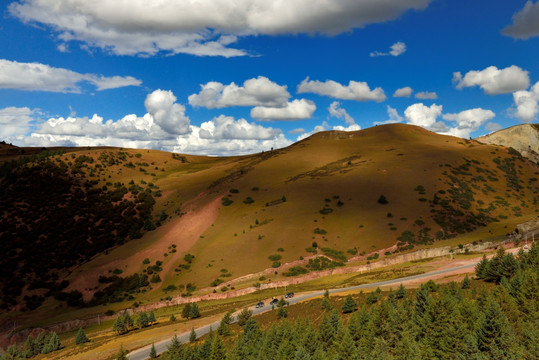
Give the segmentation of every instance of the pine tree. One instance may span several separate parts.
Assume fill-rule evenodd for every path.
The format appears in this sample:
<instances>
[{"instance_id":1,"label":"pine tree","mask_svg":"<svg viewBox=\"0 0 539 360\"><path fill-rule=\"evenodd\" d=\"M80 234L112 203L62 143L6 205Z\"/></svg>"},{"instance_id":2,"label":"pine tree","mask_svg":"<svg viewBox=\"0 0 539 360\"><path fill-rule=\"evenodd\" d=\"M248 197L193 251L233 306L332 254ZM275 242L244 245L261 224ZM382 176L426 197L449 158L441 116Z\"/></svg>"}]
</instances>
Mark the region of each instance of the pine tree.
<instances>
[{"instance_id":1,"label":"pine tree","mask_svg":"<svg viewBox=\"0 0 539 360\"><path fill-rule=\"evenodd\" d=\"M147 327L149 323L149 319L147 314L145 313L147 312L141 312L138 316L136 322L137 327L142 328Z\"/></svg>"},{"instance_id":2,"label":"pine tree","mask_svg":"<svg viewBox=\"0 0 539 360\"><path fill-rule=\"evenodd\" d=\"M217 330L218 335L227 336L231 334L231 332L229 328L229 325L232 321L232 315L231 317L232 312L227 312L223 317Z\"/></svg>"},{"instance_id":3,"label":"pine tree","mask_svg":"<svg viewBox=\"0 0 539 360\"><path fill-rule=\"evenodd\" d=\"M360 359L354 342L350 334L346 328L344 328L344 334L342 339L343 340L339 342L338 346L337 359L340 360L353 360Z\"/></svg>"},{"instance_id":4,"label":"pine tree","mask_svg":"<svg viewBox=\"0 0 539 360\"><path fill-rule=\"evenodd\" d=\"M35 347L36 345L35 353L37 354L42 353L42 350L45 344L46 337L46 333L47 332L43 331L39 333L35 340Z\"/></svg>"},{"instance_id":5,"label":"pine tree","mask_svg":"<svg viewBox=\"0 0 539 360\"><path fill-rule=\"evenodd\" d=\"M239 325L243 327L252 315L252 311L247 308L244 308L237 316L237 320Z\"/></svg>"},{"instance_id":6,"label":"pine tree","mask_svg":"<svg viewBox=\"0 0 539 360\"><path fill-rule=\"evenodd\" d=\"M127 350L123 348L123 346L122 344L116 356L116 360L128 360L127 356L128 352Z\"/></svg>"},{"instance_id":7,"label":"pine tree","mask_svg":"<svg viewBox=\"0 0 539 360\"><path fill-rule=\"evenodd\" d=\"M168 319L172 322L175 322L176 320L176 316L175 318L174 314L171 314L170 318Z\"/></svg>"},{"instance_id":8,"label":"pine tree","mask_svg":"<svg viewBox=\"0 0 539 360\"><path fill-rule=\"evenodd\" d=\"M471 286L471 281L467 273L464 279L463 279L461 288L464 289L469 289Z\"/></svg>"},{"instance_id":9,"label":"pine tree","mask_svg":"<svg viewBox=\"0 0 539 360\"><path fill-rule=\"evenodd\" d=\"M195 330L193 326L192 329L190 333L189 339L190 343L195 343L197 339L197 335Z\"/></svg>"},{"instance_id":10,"label":"pine tree","mask_svg":"<svg viewBox=\"0 0 539 360\"><path fill-rule=\"evenodd\" d=\"M227 350L226 349L225 345L222 340L221 337L217 336L212 339L211 350L209 359L212 360L222 360L226 359Z\"/></svg>"},{"instance_id":11,"label":"pine tree","mask_svg":"<svg viewBox=\"0 0 539 360\"><path fill-rule=\"evenodd\" d=\"M150 311L149 315L148 316L148 320L150 324L152 324L156 322L157 322L155 315L153 311Z\"/></svg>"},{"instance_id":12,"label":"pine tree","mask_svg":"<svg viewBox=\"0 0 539 360\"><path fill-rule=\"evenodd\" d=\"M296 351L294 355L294 360L311 360L311 357L308 351L303 346L299 346Z\"/></svg>"},{"instance_id":13,"label":"pine tree","mask_svg":"<svg viewBox=\"0 0 539 360\"><path fill-rule=\"evenodd\" d=\"M342 308L342 312L345 313L350 313L356 311L358 307L357 304L354 300L351 295L348 295L346 298Z\"/></svg>"},{"instance_id":14,"label":"pine tree","mask_svg":"<svg viewBox=\"0 0 539 360\"><path fill-rule=\"evenodd\" d=\"M516 340L513 330L510 326L505 314L501 310L500 306L490 297L480 321L479 327L476 332L477 336L479 350L487 357L493 359L514 359L518 358L515 348Z\"/></svg>"},{"instance_id":15,"label":"pine tree","mask_svg":"<svg viewBox=\"0 0 539 360\"><path fill-rule=\"evenodd\" d=\"M174 336L171 341L171 342L167 347L168 352L170 357L173 358L176 356L179 356L181 351L181 345L182 345L177 335L174 335Z\"/></svg>"},{"instance_id":16,"label":"pine tree","mask_svg":"<svg viewBox=\"0 0 539 360\"><path fill-rule=\"evenodd\" d=\"M321 306L324 311L328 311L332 309L333 307L330 301L329 296L329 291L327 290L325 290Z\"/></svg>"},{"instance_id":17,"label":"pine tree","mask_svg":"<svg viewBox=\"0 0 539 360\"><path fill-rule=\"evenodd\" d=\"M482 260L478 263L477 264L475 268L476 276L479 278L485 278L485 272L489 262L485 255L484 254Z\"/></svg>"},{"instance_id":18,"label":"pine tree","mask_svg":"<svg viewBox=\"0 0 539 360\"><path fill-rule=\"evenodd\" d=\"M25 357L30 358L28 357L32 357L38 353L37 350L37 346L36 342L32 336L28 335L24 345L24 349Z\"/></svg>"},{"instance_id":19,"label":"pine tree","mask_svg":"<svg viewBox=\"0 0 539 360\"><path fill-rule=\"evenodd\" d=\"M119 335L122 334L126 333L127 330L126 329L125 323L123 318L119 316L120 317L117 317L113 325L112 330Z\"/></svg>"},{"instance_id":20,"label":"pine tree","mask_svg":"<svg viewBox=\"0 0 539 360\"><path fill-rule=\"evenodd\" d=\"M198 318L201 316L197 303L193 303L191 307L190 314L189 316L191 319Z\"/></svg>"},{"instance_id":21,"label":"pine tree","mask_svg":"<svg viewBox=\"0 0 539 360\"><path fill-rule=\"evenodd\" d=\"M399 287L395 293L395 298L398 299L403 299L406 295L406 290L402 283L401 283Z\"/></svg>"},{"instance_id":22,"label":"pine tree","mask_svg":"<svg viewBox=\"0 0 539 360\"><path fill-rule=\"evenodd\" d=\"M182 310L182 318L187 319L191 318L190 317L191 311L191 307L192 307L191 303L187 303Z\"/></svg>"},{"instance_id":23,"label":"pine tree","mask_svg":"<svg viewBox=\"0 0 539 360\"><path fill-rule=\"evenodd\" d=\"M75 340L75 342L77 345L89 342L89 340L84 331L83 328L80 328L76 335Z\"/></svg>"},{"instance_id":24,"label":"pine tree","mask_svg":"<svg viewBox=\"0 0 539 360\"><path fill-rule=\"evenodd\" d=\"M157 358L157 355L155 347L153 343L152 344L149 355L150 358L153 359Z\"/></svg>"},{"instance_id":25,"label":"pine tree","mask_svg":"<svg viewBox=\"0 0 539 360\"><path fill-rule=\"evenodd\" d=\"M53 332L48 335L44 346L42 350L42 354L47 354L51 352L55 351L61 348L61 344L60 340L55 332Z\"/></svg>"}]
</instances>

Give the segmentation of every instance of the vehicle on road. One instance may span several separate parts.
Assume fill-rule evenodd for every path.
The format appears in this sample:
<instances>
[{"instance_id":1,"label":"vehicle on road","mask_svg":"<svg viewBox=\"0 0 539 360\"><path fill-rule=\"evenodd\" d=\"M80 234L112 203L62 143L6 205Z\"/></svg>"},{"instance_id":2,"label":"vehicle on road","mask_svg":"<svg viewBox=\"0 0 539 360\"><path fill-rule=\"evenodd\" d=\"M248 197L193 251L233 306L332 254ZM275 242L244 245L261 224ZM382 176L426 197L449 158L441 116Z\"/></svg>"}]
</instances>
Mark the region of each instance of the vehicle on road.
<instances>
[{"instance_id":1,"label":"vehicle on road","mask_svg":"<svg viewBox=\"0 0 539 360\"><path fill-rule=\"evenodd\" d=\"M286 294L285 297L286 298L290 298L294 297L294 293L292 292L290 292Z\"/></svg>"},{"instance_id":2,"label":"vehicle on road","mask_svg":"<svg viewBox=\"0 0 539 360\"><path fill-rule=\"evenodd\" d=\"M278 299L274 298L270 303L271 306L276 305L279 301Z\"/></svg>"},{"instance_id":3,"label":"vehicle on road","mask_svg":"<svg viewBox=\"0 0 539 360\"><path fill-rule=\"evenodd\" d=\"M258 308L260 308L264 306L264 302L261 301L257 303L255 307Z\"/></svg>"}]
</instances>

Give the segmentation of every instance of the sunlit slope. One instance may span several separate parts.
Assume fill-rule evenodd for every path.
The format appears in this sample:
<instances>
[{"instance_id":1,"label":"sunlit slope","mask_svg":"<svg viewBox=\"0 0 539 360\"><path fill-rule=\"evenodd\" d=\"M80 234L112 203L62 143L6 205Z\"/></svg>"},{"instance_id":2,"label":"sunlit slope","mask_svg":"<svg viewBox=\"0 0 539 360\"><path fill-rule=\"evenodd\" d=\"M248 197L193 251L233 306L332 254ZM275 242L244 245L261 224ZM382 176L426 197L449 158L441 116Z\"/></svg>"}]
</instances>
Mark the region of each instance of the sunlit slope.
<instances>
[{"instance_id":1,"label":"sunlit slope","mask_svg":"<svg viewBox=\"0 0 539 360\"><path fill-rule=\"evenodd\" d=\"M254 156L239 161L233 170L236 174L216 187L233 203L221 207L218 218L189 251L195 258L189 270L169 274L166 283L195 283L198 288L205 287L222 274L221 269L226 269L234 277L271 267L273 262L268 256L274 254L282 255L281 263L289 262L311 254L305 251L315 240L319 246L343 251L347 256L389 247L398 243L400 250L465 233L500 218L518 216L535 212L537 208L537 166L522 158L509 154L506 149L429 132L421 128L405 125L386 125L372 128L353 133L327 132L317 134L288 148ZM388 200L385 205L378 201L382 194Z\"/></svg>"}]
</instances>

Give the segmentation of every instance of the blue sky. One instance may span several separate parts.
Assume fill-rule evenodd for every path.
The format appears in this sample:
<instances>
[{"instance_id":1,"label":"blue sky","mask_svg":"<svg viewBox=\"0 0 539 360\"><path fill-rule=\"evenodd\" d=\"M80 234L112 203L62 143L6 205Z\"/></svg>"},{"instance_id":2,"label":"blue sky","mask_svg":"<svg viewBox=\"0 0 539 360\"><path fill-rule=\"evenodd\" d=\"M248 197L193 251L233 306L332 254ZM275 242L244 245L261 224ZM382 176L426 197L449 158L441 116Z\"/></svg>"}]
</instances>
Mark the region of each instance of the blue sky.
<instances>
[{"instance_id":1,"label":"blue sky","mask_svg":"<svg viewBox=\"0 0 539 360\"><path fill-rule=\"evenodd\" d=\"M17 145L36 146L69 145L73 146L106 145L160 149L188 153L214 155L246 154L283 146L321 130L357 130L388 122L402 122L422 126L432 131L464 137L474 137L517 124L537 122L539 92L539 1L439 0L297 0L279 1L253 0L204 0L192 5L190 1L166 0L147 5L138 0L20 0L4 2L0 26L0 138Z\"/></svg>"}]
</instances>

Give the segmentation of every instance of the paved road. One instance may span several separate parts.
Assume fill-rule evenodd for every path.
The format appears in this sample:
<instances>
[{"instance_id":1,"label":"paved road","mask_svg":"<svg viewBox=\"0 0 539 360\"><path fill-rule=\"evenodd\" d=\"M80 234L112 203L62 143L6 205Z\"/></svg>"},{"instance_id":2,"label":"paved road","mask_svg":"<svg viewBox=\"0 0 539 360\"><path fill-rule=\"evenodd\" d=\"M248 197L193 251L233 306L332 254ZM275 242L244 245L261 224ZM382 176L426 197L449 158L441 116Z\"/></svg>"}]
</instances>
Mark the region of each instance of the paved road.
<instances>
[{"instance_id":1,"label":"paved road","mask_svg":"<svg viewBox=\"0 0 539 360\"><path fill-rule=\"evenodd\" d=\"M475 267L476 263L464 265L445 269L396 279L372 283L336 289L330 289L328 293L334 293L352 290L398 284L406 281L430 277L455 271ZM296 296L287 300L289 304L294 304L303 300L323 295L326 290L321 290L308 293L297 294ZM131 360L144 360L149 358L150 346L132 352L127 356ZM219 325L220 321L209 324L199 328L195 329L198 337L208 334L211 326L214 331ZM265 300L265 307L257 308L251 307L250 310L253 311L253 315L259 314L273 309L269 304L269 300ZM159 354L167 350L167 346L170 344L171 340L166 340L155 344L156 352ZM183 344L189 341L190 331L177 336ZM235 316L233 322L237 321Z\"/></svg>"}]
</instances>

